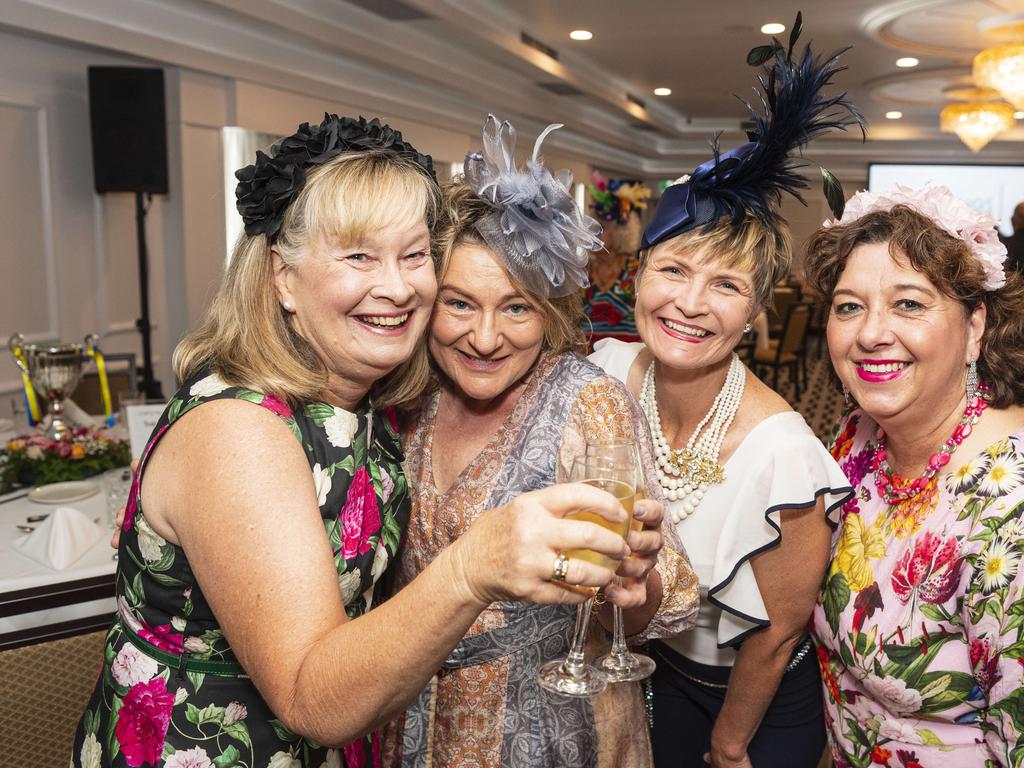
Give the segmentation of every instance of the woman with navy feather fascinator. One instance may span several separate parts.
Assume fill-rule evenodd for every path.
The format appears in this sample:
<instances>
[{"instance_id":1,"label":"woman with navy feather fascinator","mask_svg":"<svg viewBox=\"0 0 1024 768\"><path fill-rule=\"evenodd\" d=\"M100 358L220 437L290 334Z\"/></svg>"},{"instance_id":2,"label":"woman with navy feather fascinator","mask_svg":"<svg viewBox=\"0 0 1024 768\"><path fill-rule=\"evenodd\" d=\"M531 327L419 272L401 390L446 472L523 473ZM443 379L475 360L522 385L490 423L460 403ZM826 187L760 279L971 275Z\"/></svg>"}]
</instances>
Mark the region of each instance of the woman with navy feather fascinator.
<instances>
[{"instance_id":1,"label":"woman with navy feather fascinator","mask_svg":"<svg viewBox=\"0 0 1024 768\"><path fill-rule=\"evenodd\" d=\"M797 152L828 130L864 125L862 116L843 94L827 95L841 51L825 58L795 48L802 26L799 13L787 46L775 40L748 53L747 63L761 68L756 89L760 110L748 104L754 124L747 143L723 153L714 138L711 158L666 190L644 235L636 287L636 318L641 344L607 340L596 345L592 360L621 380L638 399L652 434L657 483L669 502L665 536L682 540L700 580L701 607L696 629L654 642L651 653L658 665L652 680L654 765L683 766L813 768L823 753L825 737L818 667L806 628L829 557L830 526L850 492L848 481L799 414L748 370L734 351L758 312L770 303L774 284L789 273L791 237L777 210L784 192L798 198L806 186ZM820 169L827 199L835 211L843 207L842 189L830 172Z\"/></svg>"}]
</instances>

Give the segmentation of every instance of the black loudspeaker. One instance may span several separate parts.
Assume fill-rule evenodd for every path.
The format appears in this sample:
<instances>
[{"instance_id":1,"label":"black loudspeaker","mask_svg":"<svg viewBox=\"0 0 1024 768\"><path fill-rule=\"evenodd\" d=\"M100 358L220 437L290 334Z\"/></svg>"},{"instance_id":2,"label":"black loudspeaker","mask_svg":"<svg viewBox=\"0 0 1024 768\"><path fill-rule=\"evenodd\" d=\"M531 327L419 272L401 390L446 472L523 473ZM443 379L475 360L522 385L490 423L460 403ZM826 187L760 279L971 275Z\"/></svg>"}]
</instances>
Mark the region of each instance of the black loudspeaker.
<instances>
[{"instance_id":1,"label":"black loudspeaker","mask_svg":"<svg viewBox=\"0 0 1024 768\"><path fill-rule=\"evenodd\" d=\"M163 70L159 69L124 67L88 67L90 119L95 190L99 193L114 192L138 192L165 195L168 191L167 150Z\"/></svg>"}]
</instances>

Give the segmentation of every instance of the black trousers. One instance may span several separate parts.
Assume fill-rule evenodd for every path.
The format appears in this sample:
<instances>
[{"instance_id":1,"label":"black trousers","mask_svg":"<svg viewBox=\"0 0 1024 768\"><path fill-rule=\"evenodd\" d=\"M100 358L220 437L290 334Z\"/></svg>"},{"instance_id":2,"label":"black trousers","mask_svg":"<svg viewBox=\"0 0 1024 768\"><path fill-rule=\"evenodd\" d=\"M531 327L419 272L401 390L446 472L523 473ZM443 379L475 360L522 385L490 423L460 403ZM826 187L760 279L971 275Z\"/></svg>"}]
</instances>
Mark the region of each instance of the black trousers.
<instances>
[{"instance_id":1,"label":"black trousers","mask_svg":"<svg viewBox=\"0 0 1024 768\"><path fill-rule=\"evenodd\" d=\"M657 663L657 669L651 680L653 689L653 718L652 741L655 768L707 768L702 756L709 751L712 728L724 702L731 668L703 665L688 659L661 643L653 642L651 652ZM796 666L785 674L760 726L748 748L748 754L754 768L816 768L826 744L820 675L813 649Z\"/></svg>"}]
</instances>

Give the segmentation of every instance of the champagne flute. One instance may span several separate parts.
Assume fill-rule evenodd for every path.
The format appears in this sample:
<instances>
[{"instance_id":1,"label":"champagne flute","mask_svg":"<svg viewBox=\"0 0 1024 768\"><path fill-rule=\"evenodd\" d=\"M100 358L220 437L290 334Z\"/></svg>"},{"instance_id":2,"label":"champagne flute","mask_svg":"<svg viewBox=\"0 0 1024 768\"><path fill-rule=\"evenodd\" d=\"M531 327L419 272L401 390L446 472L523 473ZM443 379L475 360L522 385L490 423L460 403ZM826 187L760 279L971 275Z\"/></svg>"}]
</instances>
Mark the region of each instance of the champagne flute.
<instances>
[{"instance_id":1,"label":"champagne flute","mask_svg":"<svg viewBox=\"0 0 1024 768\"><path fill-rule=\"evenodd\" d=\"M584 647L593 601L592 595L578 608L570 653L563 659L556 659L541 666L538 675L539 684L547 690L566 695L582 697L600 694L606 687L607 680L604 674L584 659ZM584 458L577 458L573 464L570 480L595 486L611 493L627 511L627 519L619 523L612 523L596 513L584 510L566 515L566 519L594 523L625 537L629 530L635 487L632 468L617 467L606 462L589 462ZM618 563L603 554L590 550L569 550L564 553L567 558L587 561L615 571Z\"/></svg>"},{"instance_id":2,"label":"champagne flute","mask_svg":"<svg viewBox=\"0 0 1024 768\"><path fill-rule=\"evenodd\" d=\"M626 644L623 624L622 609L616 604L613 608L613 640L610 652L596 660L595 665L603 672L610 682L626 682L643 680L652 675L656 667L654 660L643 654L631 652ZM635 489L635 500L640 501L645 495L645 485L642 467L635 442L600 441L588 443L586 447L586 459L632 469ZM639 531L643 525L642 521L631 518L632 530Z\"/></svg>"}]
</instances>

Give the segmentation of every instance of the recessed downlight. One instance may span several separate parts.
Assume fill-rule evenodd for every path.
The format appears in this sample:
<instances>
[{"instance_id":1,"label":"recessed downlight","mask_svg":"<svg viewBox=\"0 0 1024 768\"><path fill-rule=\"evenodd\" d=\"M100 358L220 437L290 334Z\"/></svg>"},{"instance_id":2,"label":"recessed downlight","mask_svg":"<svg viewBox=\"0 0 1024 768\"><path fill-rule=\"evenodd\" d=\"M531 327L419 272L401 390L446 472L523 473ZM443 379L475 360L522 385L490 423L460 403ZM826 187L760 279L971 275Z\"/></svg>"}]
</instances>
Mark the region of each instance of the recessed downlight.
<instances>
[{"instance_id":1,"label":"recessed downlight","mask_svg":"<svg viewBox=\"0 0 1024 768\"><path fill-rule=\"evenodd\" d=\"M759 30L764 34L773 35L780 34L786 30L786 26L784 24L776 22L771 22L763 25Z\"/></svg>"},{"instance_id":2,"label":"recessed downlight","mask_svg":"<svg viewBox=\"0 0 1024 768\"><path fill-rule=\"evenodd\" d=\"M903 117L903 113L901 111L897 111L887 111L884 116L888 119L895 120L901 119Z\"/></svg>"},{"instance_id":3,"label":"recessed downlight","mask_svg":"<svg viewBox=\"0 0 1024 768\"><path fill-rule=\"evenodd\" d=\"M587 41L593 39L593 34L588 30L579 29L571 31L569 35L571 39L579 41Z\"/></svg>"},{"instance_id":4,"label":"recessed downlight","mask_svg":"<svg viewBox=\"0 0 1024 768\"><path fill-rule=\"evenodd\" d=\"M654 95L659 96L668 96L672 94L672 90L667 87L658 87L653 90Z\"/></svg>"},{"instance_id":5,"label":"recessed downlight","mask_svg":"<svg viewBox=\"0 0 1024 768\"><path fill-rule=\"evenodd\" d=\"M895 63L897 67L904 68L909 68L916 67L920 63L918 59L914 57L904 57L897 59Z\"/></svg>"}]
</instances>

